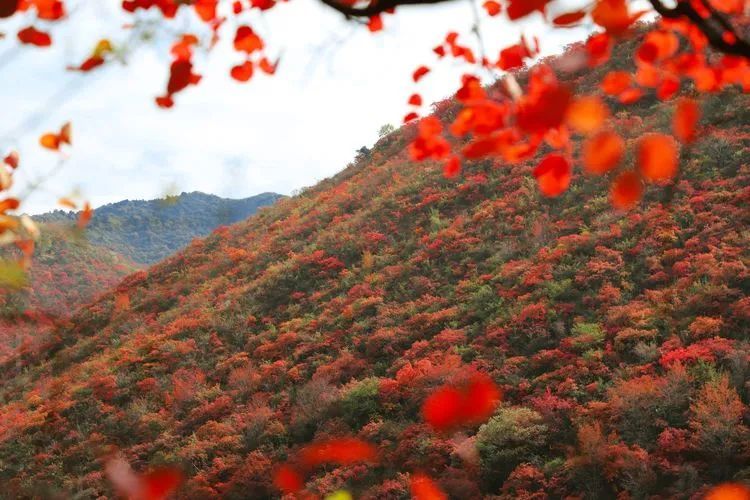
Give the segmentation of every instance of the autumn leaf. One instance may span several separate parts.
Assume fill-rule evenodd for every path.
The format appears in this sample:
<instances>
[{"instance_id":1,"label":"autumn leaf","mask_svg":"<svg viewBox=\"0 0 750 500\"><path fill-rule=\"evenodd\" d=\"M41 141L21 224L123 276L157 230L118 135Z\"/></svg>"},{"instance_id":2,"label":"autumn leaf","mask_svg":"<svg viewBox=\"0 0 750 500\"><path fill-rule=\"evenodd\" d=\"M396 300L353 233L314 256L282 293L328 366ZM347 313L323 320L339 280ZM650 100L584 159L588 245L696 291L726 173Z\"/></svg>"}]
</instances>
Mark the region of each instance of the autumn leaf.
<instances>
[{"instance_id":1,"label":"autumn leaf","mask_svg":"<svg viewBox=\"0 0 750 500\"><path fill-rule=\"evenodd\" d=\"M448 497L436 483L428 476L422 473L412 473L410 479L410 490L413 500L448 500Z\"/></svg>"},{"instance_id":2,"label":"autumn leaf","mask_svg":"<svg viewBox=\"0 0 750 500\"><path fill-rule=\"evenodd\" d=\"M502 8L498 2L494 0L486 0L482 5L488 15L493 17L497 15L501 12Z\"/></svg>"},{"instance_id":3,"label":"autumn leaf","mask_svg":"<svg viewBox=\"0 0 750 500\"><path fill-rule=\"evenodd\" d=\"M577 23L581 20L586 16L586 11L575 11L573 12L567 13L556 16L553 20L553 24L560 26L569 26Z\"/></svg>"},{"instance_id":4,"label":"autumn leaf","mask_svg":"<svg viewBox=\"0 0 750 500\"><path fill-rule=\"evenodd\" d=\"M750 487L744 484L740 483L727 482L715 486L709 490L705 497L705 500L750 500Z\"/></svg>"},{"instance_id":5,"label":"autumn leaf","mask_svg":"<svg viewBox=\"0 0 750 500\"><path fill-rule=\"evenodd\" d=\"M623 140L619 135L612 131L602 131L587 139L584 143L582 149L582 161L584 168L588 173L596 175L601 175L608 172L616 167L621 161L625 151L625 144Z\"/></svg>"},{"instance_id":6,"label":"autumn leaf","mask_svg":"<svg viewBox=\"0 0 750 500\"><path fill-rule=\"evenodd\" d=\"M676 175L678 168L678 149L676 141L670 136L664 134L653 133L640 136L636 147L637 165L639 170L644 179L650 182L661 182L670 180Z\"/></svg>"},{"instance_id":7,"label":"autumn leaf","mask_svg":"<svg viewBox=\"0 0 750 500\"><path fill-rule=\"evenodd\" d=\"M615 208L623 210L628 210L636 206L642 197L643 193L643 184L639 175L635 172L631 171L627 171L620 174L614 181L610 189L610 201Z\"/></svg>"},{"instance_id":8,"label":"autumn leaf","mask_svg":"<svg viewBox=\"0 0 750 500\"><path fill-rule=\"evenodd\" d=\"M428 73L431 72L429 68L425 66L419 66L414 72L412 76L414 82L418 82L421 79Z\"/></svg>"},{"instance_id":9,"label":"autumn leaf","mask_svg":"<svg viewBox=\"0 0 750 500\"><path fill-rule=\"evenodd\" d=\"M563 193L569 187L572 176L572 170L568 161L564 156L557 154L550 154L545 157L537 166L532 173L537 180L541 193L549 197L554 197Z\"/></svg>"},{"instance_id":10,"label":"autumn leaf","mask_svg":"<svg viewBox=\"0 0 750 500\"><path fill-rule=\"evenodd\" d=\"M584 96L574 100L568 109L566 115L566 121L572 128L581 133L586 134L592 133L601 128L605 121L609 115L609 108L603 103L601 99L595 96Z\"/></svg>"},{"instance_id":11,"label":"autumn leaf","mask_svg":"<svg viewBox=\"0 0 750 500\"><path fill-rule=\"evenodd\" d=\"M49 34L38 30L34 26L30 26L21 30L17 34L20 43L32 45L39 47L47 47L52 44L52 40Z\"/></svg>"},{"instance_id":12,"label":"autumn leaf","mask_svg":"<svg viewBox=\"0 0 750 500\"><path fill-rule=\"evenodd\" d=\"M24 268L20 262L4 259L0 259L0 288L11 289L19 289L28 285L28 276Z\"/></svg>"},{"instance_id":13,"label":"autumn leaf","mask_svg":"<svg viewBox=\"0 0 750 500\"><path fill-rule=\"evenodd\" d=\"M285 494L294 494L301 490L304 486L304 480L299 472L289 465L282 465L274 472L274 485Z\"/></svg>"},{"instance_id":14,"label":"autumn leaf","mask_svg":"<svg viewBox=\"0 0 750 500\"><path fill-rule=\"evenodd\" d=\"M307 466L316 466L325 463L333 463L343 465L348 465L356 463L369 462L373 462L377 460L377 449L372 445L366 442L356 438L339 438L319 442L311 444L301 449L299 454L301 462Z\"/></svg>"},{"instance_id":15,"label":"autumn leaf","mask_svg":"<svg viewBox=\"0 0 750 500\"><path fill-rule=\"evenodd\" d=\"M700 119L701 111L698 104L695 100L684 98L677 103L673 120L673 131L676 137L682 142L686 144L692 143L696 137L696 128Z\"/></svg>"}]
</instances>

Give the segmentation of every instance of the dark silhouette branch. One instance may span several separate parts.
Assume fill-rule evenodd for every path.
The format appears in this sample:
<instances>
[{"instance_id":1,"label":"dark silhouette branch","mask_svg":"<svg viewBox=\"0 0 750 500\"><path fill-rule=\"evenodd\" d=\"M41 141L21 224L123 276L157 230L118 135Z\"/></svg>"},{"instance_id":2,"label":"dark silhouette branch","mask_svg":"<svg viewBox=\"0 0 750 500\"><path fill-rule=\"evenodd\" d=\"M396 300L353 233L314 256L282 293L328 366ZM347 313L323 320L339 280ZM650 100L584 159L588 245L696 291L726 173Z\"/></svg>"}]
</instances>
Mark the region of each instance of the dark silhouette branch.
<instances>
[{"instance_id":1,"label":"dark silhouette branch","mask_svg":"<svg viewBox=\"0 0 750 500\"><path fill-rule=\"evenodd\" d=\"M705 10L710 13L710 17L703 17L693 6L689 1L678 0L674 7L668 7L660 0L649 0L654 9L664 18L677 19L684 17L690 20L706 37L711 46L716 50L722 53L750 58L750 43L743 39L721 13L717 11L705 0L700 0ZM320 0L326 5L343 14L348 18L356 18L371 17L403 5L426 5L449 2L454 0L375 0L365 5L360 7L334 0Z\"/></svg>"}]
</instances>

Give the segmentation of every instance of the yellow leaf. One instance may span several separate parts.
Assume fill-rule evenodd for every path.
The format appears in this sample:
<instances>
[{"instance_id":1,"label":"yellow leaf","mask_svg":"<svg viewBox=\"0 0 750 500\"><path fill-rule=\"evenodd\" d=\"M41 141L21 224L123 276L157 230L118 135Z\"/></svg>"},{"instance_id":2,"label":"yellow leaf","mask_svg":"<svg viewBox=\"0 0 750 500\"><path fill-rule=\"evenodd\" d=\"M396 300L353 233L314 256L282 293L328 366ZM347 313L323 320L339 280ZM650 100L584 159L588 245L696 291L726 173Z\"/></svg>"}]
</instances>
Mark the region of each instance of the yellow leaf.
<instances>
[{"instance_id":1,"label":"yellow leaf","mask_svg":"<svg viewBox=\"0 0 750 500\"><path fill-rule=\"evenodd\" d=\"M0 288L18 289L22 288L28 284L28 277L26 272L20 262L7 260L0 260Z\"/></svg>"}]
</instances>

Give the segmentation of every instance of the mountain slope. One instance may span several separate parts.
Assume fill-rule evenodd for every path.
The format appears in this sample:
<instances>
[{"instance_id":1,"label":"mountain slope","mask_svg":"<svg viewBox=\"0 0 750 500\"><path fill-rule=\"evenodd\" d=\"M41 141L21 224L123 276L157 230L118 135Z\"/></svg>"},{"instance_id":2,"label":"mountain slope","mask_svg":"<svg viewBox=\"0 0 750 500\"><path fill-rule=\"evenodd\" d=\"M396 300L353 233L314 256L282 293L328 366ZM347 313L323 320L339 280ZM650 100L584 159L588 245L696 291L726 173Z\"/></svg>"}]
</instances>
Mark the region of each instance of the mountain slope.
<instances>
[{"instance_id":1,"label":"mountain slope","mask_svg":"<svg viewBox=\"0 0 750 500\"><path fill-rule=\"evenodd\" d=\"M139 201L126 200L98 208L85 234L93 244L102 246L126 256L143 265L155 263L187 245L194 238L207 235L216 227L241 221L253 214L261 207L271 204L283 196L273 193L264 193L244 199L227 199L199 192L192 192L157 200ZM76 220L76 213L59 211L33 217L40 222L71 222Z\"/></svg>"},{"instance_id":2,"label":"mountain slope","mask_svg":"<svg viewBox=\"0 0 750 500\"><path fill-rule=\"evenodd\" d=\"M248 220L217 231L156 266L130 276L111 293L77 312L48 355L5 383L0 391L0 484L14 496L93 496L113 494L102 472L106 461L116 449L138 470L178 462L189 477L179 494L186 498L277 498L271 479L275 464L292 459L301 445L328 437L355 435L379 446L378 465L313 469L305 488L321 495L344 487L359 498L408 499L408 473L425 470L454 498L690 498L718 481L749 478L748 422L750 395L750 249L750 131L747 96L730 91L701 100L708 127L682 161L681 178L673 189L651 188L638 210L621 214L608 207L607 179L576 176L569 191L557 199L541 198L530 173L535 161L509 166L491 158L468 165L459 181L443 179L440 165L411 163L404 149L416 132L411 124L386 137L361 161L298 196L281 201ZM438 435L422 422L419 406L437 385L462 378L474 369L489 374L503 390L503 405L489 422L455 435ZM612 124L631 142L645 131L668 130L673 106L648 96L634 106L619 108ZM605 69L567 76L579 88L591 88ZM452 102L437 105L444 120L456 109ZM633 49L621 45L618 65Z\"/></svg>"},{"instance_id":3,"label":"mountain slope","mask_svg":"<svg viewBox=\"0 0 750 500\"><path fill-rule=\"evenodd\" d=\"M36 243L32 264L28 271L26 285L19 289L9 288L0 288L0 365L15 363L19 358L42 352L48 344L54 343L52 330L55 325L65 322L74 310L106 291L140 267L129 259L105 248L90 244L82 233L71 231L53 224L42 224L40 238Z\"/></svg>"}]
</instances>

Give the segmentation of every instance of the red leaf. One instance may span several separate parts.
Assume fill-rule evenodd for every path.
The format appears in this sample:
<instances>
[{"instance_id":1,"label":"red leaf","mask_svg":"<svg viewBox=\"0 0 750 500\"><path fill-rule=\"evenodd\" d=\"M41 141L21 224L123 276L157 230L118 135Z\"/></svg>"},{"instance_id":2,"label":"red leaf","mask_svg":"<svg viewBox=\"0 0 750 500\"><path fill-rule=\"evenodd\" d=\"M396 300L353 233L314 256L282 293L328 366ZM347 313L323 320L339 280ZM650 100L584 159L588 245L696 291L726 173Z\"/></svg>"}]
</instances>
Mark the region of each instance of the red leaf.
<instances>
[{"instance_id":1,"label":"red leaf","mask_svg":"<svg viewBox=\"0 0 750 500\"><path fill-rule=\"evenodd\" d=\"M560 26L568 26L576 23L582 19L586 16L586 11L576 11L559 15L553 19L553 24Z\"/></svg>"},{"instance_id":2,"label":"red leaf","mask_svg":"<svg viewBox=\"0 0 750 500\"><path fill-rule=\"evenodd\" d=\"M403 119L403 123L407 123L408 122L416 119L420 117L419 116L418 113L414 112L409 112Z\"/></svg>"},{"instance_id":3,"label":"red leaf","mask_svg":"<svg viewBox=\"0 0 750 500\"><path fill-rule=\"evenodd\" d=\"M661 182L670 180L676 175L678 168L678 149L676 141L670 136L656 133L644 135L640 137L637 145L637 162L638 168L641 174L647 181L654 182Z\"/></svg>"},{"instance_id":4,"label":"red leaf","mask_svg":"<svg viewBox=\"0 0 750 500\"><path fill-rule=\"evenodd\" d=\"M239 65L232 67L230 73L232 78L240 82L246 82L250 80L253 74L253 65L251 61L246 61Z\"/></svg>"},{"instance_id":5,"label":"red leaf","mask_svg":"<svg viewBox=\"0 0 750 500\"><path fill-rule=\"evenodd\" d=\"M582 162L585 170L589 173L596 175L601 175L615 168L621 161L625 151L625 144L622 138L614 132L610 131L603 131L588 139L583 145L582 152Z\"/></svg>"},{"instance_id":6,"label":"red leaf","mask_svg":"<svg viewBox=\"0 0 750 500\"><path fill-rule=\"evenodd\" d=\"M415 106L421 106L422 104L422 99L420 95L418 94L412 94L408 100L408 104Z\"/></svg>"},{"instance_id":7,"label":"red leaf","mask_svg":"<svg viewBox=\"0 0 750 500\"><path fill-rule=\"evenodd\" d=\"M363 462L375 462L377 459L377 449L372 445L364 441L354 438L340 438L311 444L305 447L300 450L300 459L303 464L310 467L319 465L325 463L334 463L342 465L348 465Z\"/></svg>"},{"instance_id":8,"label":"red leaf","mask_svg":"<svg viewBox=\"0 0 750 500\"><path fill-rule=\"evenodd\" d=\"M147 473L141 477L144 494L144 500L162 500L166 498L181 485L184 479L182 472L177 469L171 468L163 468Z\"/></svg>"},{"instance_id":9,"label":"red leaf","mask_svg":"<svg viewBox=\"0 0 750 500\"><path fill-rule=\"evenodd\" d=\"M382 17L378 14L369 18L367 25L370 32L377 32L383 30L383 24Z\"/></svg>"},{"instance_id":10,"label":"red leaf","mask_svg":"<svg viewBox=\"0 0 750 500\"><path fill-rule=\"evenodd\" d=\"M15 170L18 166L20 157L18 151L10 151L5 157L3 161L10 167Z\"/></svg>"},{"instance_id":11,"label":"red leaf","mask_svg":"<svg viewBox=\"0 0 750 500\"><path fill-rule=\"evenodd\" d=\"M588 63L590 67L594 67L603 63L609 59L611 52L611 45L612 47L611 37L606 32L594 35L589 38L586 43L586 49L588 53L589 59Z\"/></svg>"},{"instance_id":12,"label":"red leaf","mask_svg":"<svg viewBox=\"0 0 750 500\"><path fill-rule=\"evenodd\" d=\"M414 72L412 76L414 82L417 82L422 78L428 73L431 72L429 68L425 66L419 66Z\"/></svg>"},{"instance_id":13,"label":"red leaf","mask_svg":"<svg viewBox=\"0 0 750 500\"><path fill-rule=\"evenodd\" d=\"M569 186L572 176L572 170L569 163L566 158L558 154L548 154L536 167L533 172L534 177L536 177L540 190L544 196L554 197L559 195L566 191Z\"/></svg>"},{"instance_id":14,"label":"red leaf","mask_svg":"<svg viewBox=\"0 0 750 500\"><path fill-rule=\"evenodd\" d=\"M250 26L242 25L237 28L234 40L234 47L237 51L241 51L250 54L255 51L263 50L264 44L262 39L254 32Z\"/></svg>"},{"instance_id":15,"label":"red leaf","mask_svg":"<svg viewBox=\"0 0 750 500\"><path fill-rule=\"evenodd\" d=\"M696 127L701 115L701 111L698 103L694 100L685 98L680 100L677 104L673 121L673 130L676 137L683 143L688 144L695 140L696 132Z\"/></svg>"},{"instance_id":16,"label":"red leaf","mask_svg":"<svg viewBox=\"0 0 750 500\"><path fill-rule=\"evenodd\" d=\"M623 210L628 210L634 207L640 200L643 194L643 184L638 174L632 171L628 171L620 174L614 181L610 190L610 201L615 208Z\"/></svg>"},{"instance_id":17,"label":"red leaf","mask_svg":"<svg viewBox=\"0 0 750 500\"><path fill-rule=\"evenodd\" d=\"M424 402L422 408L422 416L427 423L438 431L447 431L462 425L481 423L490 417L494 412L500 400L500 391L489 377L483 374L474 374L465 386L459 387L448 385L441 387L431 394Z\"/></svg>"},{"instance_id":18,"label":"red leaf","mask_svg":"<svg viewBox=\"0 0 750 500\"><path fill-rule=\"evenodd\" d=\"M459 158L453 154L448 160L445 164L443 172L445 178L452 178L456 177L460 174L461 170L461 166Z\"/></svg>"},{"instance_id":19,"label":"red leaf","mask_svg":"<svg viewBox=\"0 0 750 500\"><path fill-rule=\"evenodd\" d=\"M461 392L457 389L453 387L442 387L431 394L425 401L422 407L422 414L425 421L430 425L437 430L442 431L450 429L456 426L460 423L461 415L461 406L463 402L463 398Z\"/></svg>"},{"instance_id":20,"label":"red leaf","mask_svg":"<svg viewBox=\"0 0 750 500\"><path fill-rule=\"evenodd\" d=\"M607 94L612 95L618 95L628 89L632 83L632 75L625 71L612 71L604 75L606 76L602 79L601 86L602 90Z\"/></svg>"},{"instance_id":21,"label":"red leaf","mask_svg":"<svg viewBox=\"0 0 750 500\"><path fill-rule=\"evenodd\" d=\"M410 480L410 489L413 500L448 500L448 497L432 479L426 475L421 473L412 473Z\"/></svg>"},{"instance_id":22,"label":"red leaf","mask_svg":"<svg viewBox=\"0 0 750 500\"><path fill-rule=\"evenodd\" d=\"M38 30L32 26L30 26L21 30L16 34L21 43L33 45L40 47L46 47L51 45L52 41L50 35L44 32Z\"/></svg>"},{"instance_id":23,"label":"red leaf","mask_svg":"<svg viewBox=\"0 0 750 500\"><path fill-rule=\"evenodd\" d=\"M502 10L501 6L497 1L493 0L486 0L482 5L484 9L485 9L489 16L495 16L499 14Z\"/></svg>"},{"instance_id":24,"label":"red leaf","mask_svg":"<svg viewBox=\"0 0 750 500\"><path fill-rule=\"evenodd\" d=\"M278 64L278 58L276 62L272 63L264 56L259 62L259 66L262 71L269 75L275 74Z\"/></svg>"},{"instance_id":25,"label":"red leaf","mask_svg":"<svg viewBox=\"0 0 750 500\"><path fill-rule=\"evenodd\" d=\"M301 475L295 469L288 465L281 465L276 471L274 475L274 485L285 494L292 494L296 493L302 489L304 485L304 481Z\"/></svg>"},{"instance_id":26,"label":"red leaf","mask_svg":"<svg viewBox=\"0 0 750 500\"><path fill-rule=\"evenodd\" d=\"M66 69L73 71L89 72L95 68L103 65L105 61L103 57L97 56L91 56L85 60L78 66L70 66Z\"/></svg>"},{"instance_id":27,"label":"red leaf","mask_svg":"<svg viewBox=\"0 0 750 500\"><path fill-rule=\"evenodd\" d=\"M507 10L507 12L509 19L514 20L528 15L535 11L543 13L549 0L509 0Z\"/></svg>"}]
</instances>

